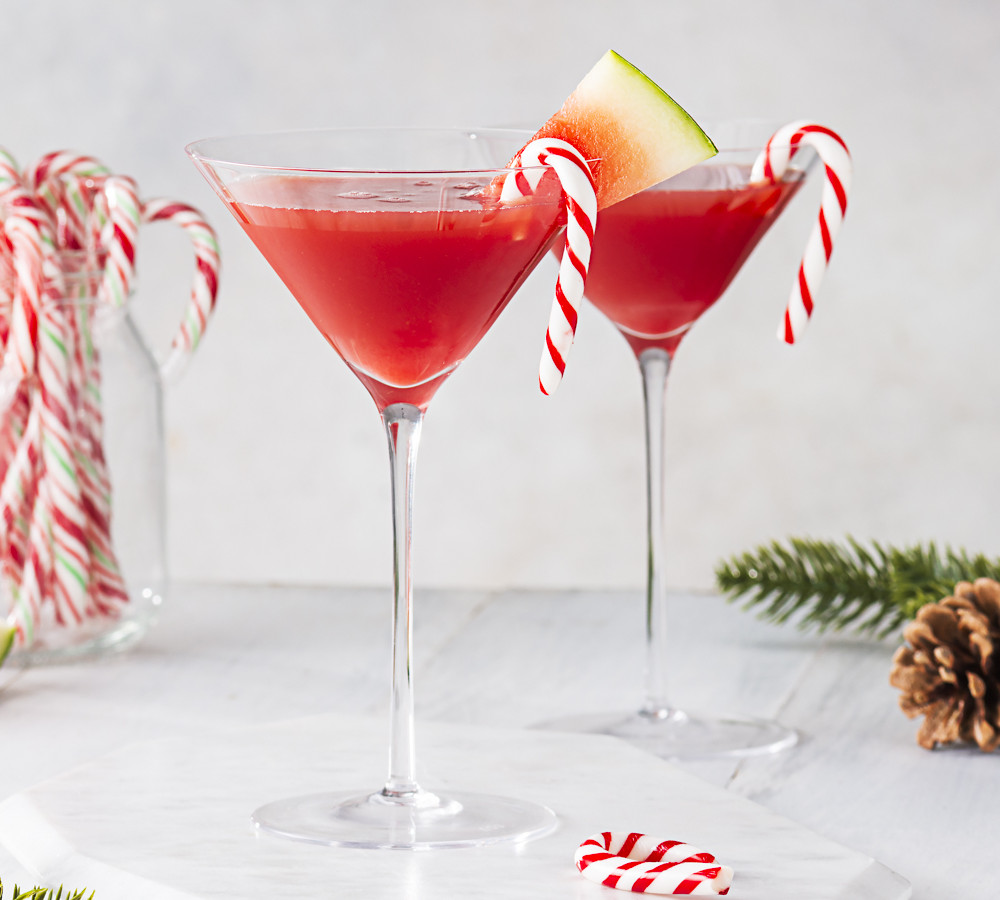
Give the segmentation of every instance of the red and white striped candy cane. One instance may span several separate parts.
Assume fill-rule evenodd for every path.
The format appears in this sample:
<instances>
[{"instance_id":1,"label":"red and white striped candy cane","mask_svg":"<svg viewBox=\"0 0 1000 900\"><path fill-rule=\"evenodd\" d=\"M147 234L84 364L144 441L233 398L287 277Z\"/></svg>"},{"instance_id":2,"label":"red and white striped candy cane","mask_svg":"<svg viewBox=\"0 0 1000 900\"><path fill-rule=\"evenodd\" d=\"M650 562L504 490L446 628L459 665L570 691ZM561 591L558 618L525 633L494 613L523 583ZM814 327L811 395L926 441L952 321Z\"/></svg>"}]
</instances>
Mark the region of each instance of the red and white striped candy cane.
<instances>
[{"instance_id":1,"label":"red and white striped candy cane","mask_svg":"<svg viewBox=\"0 0 1000 900\"><path fill-rule=\"evenodd\" d=\"M37 492L39 462L38 439L39 407L30 401L27 378L35 371L37 352L38 312L41 300L44 247L38 230L39 213L25 187L17 164L10 154L0 148L0 230L3 236L6 274L10 281L9 288L4 291L5 329L2 366L0 373L3 389L3 402L0 406L0 446L3 480L0 486L0 515L3 521L0 536L0 575L3 581L3 595L12 601L5 629L17 626L18 604L37 605L37 593L29 600L29 593L22 590L22 576L30 550L28 534Z\"/></svg>"},{"instance_id":2,"label":"red and white striped candy cane","mask_svg":"<svg viewBox=\"0 0 1000 900\"><path fill-rule=\"evenodd\" d=\"M57 181L70 173L83 178L101 178L110 174L108 168L94 157L69 150L47 152L25 171L25 178L30 187L40 196L46 197L46 202L51 202L54 211L60 201Z\"/></svg>"},{"instance_id":3,"label":"red and white striped candy cane","mask_svg":"<svg viewBox=\"0 0 1000 900\"><path fill-rule=\"evenodd\" d=\"M660 895L727 895L733 879L733 869L718 863L712 855L679 841L665 840L634 832L601 832L590 837L579 845L574 858L578 869L587 879L611 888Z\"/></svg>"},{"instance_id":4,"label":"red and white striped candy cane","mask_svg":"<svg viewBox=\"0 0 1000 900\"><path fill-rule=\"evenodd\" d=\"M799 338L812 313L818 288L828 266L834 243L846 212L852 172L852 161L846 144L835 131L804 119L784 126L775 132L754 164L750 181L775 183L783 178L791 160L801 147L810 146L815 150L824 166L825 176L818 220L809 237L778 336L791 345Z\"/></svg>"},{"instance_id":5,"label":"red and white striped candy cane","mask_svg":"<svg viewBox=\"0 0 1000 900\"><path fill-rule=\"evenodd\" d=\"M86 600L88 550L84 533L86 517L75 472L72 435L76 405L75 386L70 379L69 330L65 310L59 302L64 294L62 274L57 261L52 216L31 198L8 190L4 195L4 203L17 211L4 220L5 231L15 244L23 239L26 256L30 246L31 266L15 266L19 286L8 350L17 357L24 376L37 373L37 394L33 402L40 403L38 444L42 466L30 527L32 564L22 587L32 608L45 599L53 600L57 620L80 620ZM55 588L49 593L45 588L50 584ZM18 325L23 317L25 328Z\"/></svg>"},{"instance_id":6,"label":"red and white striped candy cane","mask_svg":"<svg viewBox=\"0 0 1000 900\"><path fill-rule=\"evenodd\" d=\"M86 212L80 204L79 199L67 201L65 197L66 182L72 179L79 181L98 180L110 175L110 171L103 163L91 156L68 150L61 150L45 154L25 170L24 176L27 186L54 217L63 206L77 206L82 219Z\"/></svg>"},{"instance_id":7,"label":"red and white striped candy cane","mask_svg":"<svg viewBox=\"0 0 1000 900\"><path fill-rule=\"evenodd\" d=\"M21 634L22 641L32 636L40 611L41 594L25 587L33 552L30 536L35 511L41 512L38 495L42 474L39 431L40 403L31 403L24 429L5 473L0 498L0 512L3 524L2 552L0 556L0 569L5 595L11 599L11 607L7 612L7 622ZM48 546L48 538L40 533L41 540Z\"/></svg>"},{"instance_id":8,"label":"red and white striped candy cane","mask_svg":"<svg viewBox=\"0 0 1000 900\"><path fill-rule=\"evenodd\" d=\"M99 182L110 174L109 169L100 161L90 156L71 151L63 150L45 154L25 171L25 180L40 206L49 214L54 223L57 245L60 249L79 250L92 246L98 224L94 222L94 194Z\"/></svg>"},{"instance_id":9,"label":"red and white striped candy cane","mask_svg":"<svg viewBox=\"0 0 1000 900\"><path fill-rule=\"evenodd\" d=\"M75 452L74 432L80 391L72 376L72 327L64 301L65 287L56 252L57 203L62 203L58 180L80 162L65 160L65 166L36 166L26 181L37 188L37 194L12 198L10 190L3 195L6 204L16 203L18 214L33 227L24 231L36 245L31 251L41 262L29 272L17 271L20 292L26 301L15 307L12 329L17 348L32 346L31 366L24 374L37 373L38 394L34 402L40 403L38 443L42 466L31 523L31 564L23 586L32 607L44 600L53 602L56 621L81 621L87 609L90 554L86 535L87 515L82 499ZM33 312L34 324L19 335L18 307L26 318ZM4 227L10 237L13 218L15 226L22 220L8 216Z\"/></svg>"},{"instance_id":10,"label":"red and white striped candy cane","mask_svg":"<svg viewBox=\"0 0 1000 900\"><path fill-rule=\"evenodd\" d=\"M53 548L53 592L51 598L55 604L56 620L61 623L79 622L88 614L90 599L90 549L87 537L88 519L80 481L76 439L77 421L80 411L80 386L74 377L73 338L60 272L57 268L46 280L46 295L40 315L38 370L41 405L41 438L44 496L50 507Z\"/></svg>"},{"instance_id":11,"label":"red and white striped candy cane","mask_svg":"<svg viewBox=\"0 0 1000 900\"><path fill-rule=\"evenodd\" d=\"M533 193L548 166L557 174L567 202L567 221L564 246L539 371L539 384L543 393L549 395L556 389L565 371L567 358L573 343L590 260L597 216L597 200L593 175L585 158L572 144L558 139L541 138L527 144L512 162L512 167L521 166L526 168L511 173L505 178L501 193L501 202L508 202Z\"/></svg>"},{"instance_id":12,"label":"red and white striped candy cane","mask_svg":"<svg viewBox=\"0 0 1000 900\"><path fill-rule=\"evenodd\" d=\"M198 211L190 206L163 198L153 198L142 203L141 220L147 223L166 221L178 225L186 232L193 246L196 262L196 270L189 301L182 323L172 342L170 355L162 368L167 377L176 372L189 355L196 349L215 306L218 292L219 262L219 248L215 232Z\"/></svg>"},{"instance_id":13,"label":"red and white striped candy cane","mask_svg":"<svg viewBox=\"0 0 1000 900\"><path fill-rule=\"evenodd\" d=\"M135 272L136 248L141 216L141 209L136 184L132 179L124 176L109 176L103 183L100 198L104 220L100 232L100 246L107 256L98 297L116 307L124 306L129 297Z\"/></svg>"},{"instance_id":14,"label":"red and white striped candy cane","mask_svg":"<svg viewBox=\"0 0 1000 900\"><path fill-rule=\"evenodd\" d=\"M13 381L35 372L38 341L38 316L42 298L43 270L46 254L53 250L53 218L29 191L11 155L0 148L0 212L5 240L10 251L9 266L15 282L8 322L8 334L4 349L2 376Z\"/></svg>"},{"instance_id":15,"label":"red and white striped candy cane","mask_svg":"<svg viewBox=\"0 0 1000 900\"><path fill-rule=\"evenodd\" d=\"M15 280L8 326L8 333L0 376L12 384L35 371L38 342L39 320L43 279L43 245L35 222L19 209L6 215L3 223L5 234L11 249L11 266Z\"/></svg>"}]
</instances>

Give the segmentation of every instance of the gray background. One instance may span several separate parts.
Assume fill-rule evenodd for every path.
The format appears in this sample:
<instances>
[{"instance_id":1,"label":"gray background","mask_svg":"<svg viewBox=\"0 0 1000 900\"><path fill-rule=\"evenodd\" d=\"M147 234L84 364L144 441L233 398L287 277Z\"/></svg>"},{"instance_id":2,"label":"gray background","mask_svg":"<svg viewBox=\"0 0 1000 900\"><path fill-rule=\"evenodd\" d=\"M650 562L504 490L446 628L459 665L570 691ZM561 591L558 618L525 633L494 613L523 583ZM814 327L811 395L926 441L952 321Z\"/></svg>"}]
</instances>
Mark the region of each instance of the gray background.
<instances>
[{"instance_id":1,"label":"gray background","mask_svg":"<svg viewBox=\"0 0 1000 900\"><path fill-rule=\"evenodd\" d=\"M183 155L185 143L214 133L351 124L535 124L549 115L609 45L643 68L696 117L814 118L841 131L854 153L856 174L848 217L807 338L793 349L776 342L774 333L818 199L814 185L775 228L721 303L702 319L677 356L669 397L669 579L676 586L709 587L717 558L761 541L792 534L949 542L1000 555L997 258L1000 8L993 0L798 2L623 0L356 2L304 0L146 0L142 2L9 0L0 5L5 74L0 99L0 142L25 164L44 151L71 146L137 178L145 196L168 195L199 205L221 234L224 264L220 306L197 358L168 396L170 543L174 575L211 580L384 584L389 580L388 478L384 438L372 403L254 251ZM640 382L626 345L595 312L584 313L568 377L553 399L538 395L534 377L556 269L546 261L431 407L423 439L416 514L417 584L484 586L638 586L644 571ZM158 225L143 234L135 310L157 347L164 344L186 298L189 257L181 236Z\"/></svg>"}]
</instances>

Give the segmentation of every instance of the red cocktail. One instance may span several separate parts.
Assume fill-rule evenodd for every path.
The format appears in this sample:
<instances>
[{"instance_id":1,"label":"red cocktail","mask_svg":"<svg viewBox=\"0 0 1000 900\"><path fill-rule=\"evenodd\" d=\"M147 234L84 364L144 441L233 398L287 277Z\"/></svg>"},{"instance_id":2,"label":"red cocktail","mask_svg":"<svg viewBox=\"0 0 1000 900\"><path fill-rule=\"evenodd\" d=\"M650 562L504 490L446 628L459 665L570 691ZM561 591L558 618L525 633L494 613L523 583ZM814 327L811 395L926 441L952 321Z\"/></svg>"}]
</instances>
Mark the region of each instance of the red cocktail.
<instances>
[{"instance_id":1,"label":"red cocktail","mask_svg":"<svg viewBox=\"0 0 1000 900\"><path fill-rule=\"evenodd\" d=\"M586 291L587 298L617 326L637 356L652 346L672 353L698 317L720 298L757 244L801 185L800 175L774 184L748 184L750 166L712 160L600 212Z\"/></svg>"},{"instance_id":2,"label":"red cocktail","mask_svg":"<svg viewBox=\"0 0 1000 900\"><path fill-rule=\"evenodd\" d=\"M424 409L439 386L480 341L535 264L555 230L560 205L557 191L526 204L502 205L487 199L468 178L383 177L347 177L338 179L334 190L327 178L280 176L233 188L232 207L243 227L319 330L370 391L380 410L402 401Z\"/></svg>"},{"instance_id":3,"label":"red cocktail","mask_svg":"<svg viewBox=\"0 0 1000 900\"><path fill-rule=\"evenodd\" d=\"M695 715L672 706L667 695L666 601L663 492L664 402L667 374L674 352L695 321L720 298L760 240L801 186L814 156L811 151L799 151L784 178L776 183L751 183L751 166L774 129L736 125L706 130L721 148L718 156L600 212L586 287L586 297L614 323L636 355L643 378L646 423L648 543L645 698L638 711L575 716L546 723L547 727L614 734L666 758L690 758L770 752L790 746L796 739L795 733L772 721Z\"/></svg>"},{"instance_id":4,"label":"red cocktail","mask_svg":"<svg viewBox=\"0 0 1000 900\"><path fill-rule=\"evenodd\" d=\"M267 804L252 815L258 829L294 839L341 846L373 848L434 848L518 841L548 833L557 823L551 811L534 803L485 794L453 793L444 798L421 788L416 782L413 726L410 535L416 453L424 411L436 390L478 343L542 255L565 217L558 185L511 204L501 204L490 186L509 173L503 167L528 135L495 131L360 129L208 140L188 148L197 165L320 331L369 390L383 418L390 449L394 539L394 593L389 775L381 791L311 794Z\"/></svg>"}]
</instances>

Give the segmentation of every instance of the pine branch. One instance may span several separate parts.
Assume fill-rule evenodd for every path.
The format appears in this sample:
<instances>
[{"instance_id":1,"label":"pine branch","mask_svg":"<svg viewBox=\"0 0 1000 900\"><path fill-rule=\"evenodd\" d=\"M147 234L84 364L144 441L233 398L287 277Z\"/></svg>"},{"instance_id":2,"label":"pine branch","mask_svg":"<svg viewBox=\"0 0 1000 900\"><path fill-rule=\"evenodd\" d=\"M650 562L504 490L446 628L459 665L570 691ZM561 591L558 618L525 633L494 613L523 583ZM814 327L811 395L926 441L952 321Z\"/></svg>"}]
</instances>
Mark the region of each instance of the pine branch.
<instances>
[{"instance_id":1,"label":"pine branch","mask_svg":"<svg viewBox=\"0 0 1000 900\"><path fill-rule=\"evenodd\" d=\"M779 624L795 619L802 629L813 628L820 632L850 630L862 635L883 637L895 631L923 605L949 595L958 581L986 577L1000 579L1000 561L947 548L941 554L933 542L900 549L872 542L868 548L849 536L844 543L798 538L789 539L786 545L776 541L721 562L716 569L717 586L733 601L745 597L744 609L757 608L760 618Z\"/></svg>"},{"instance_id":2,"label":"pine branch","mask_svg":"<svg viewBox=\"0 0 1000 900\"><path fill-rule=\"evenodd\" d=\"M11 900L93 900L95 895L92 891L88 896L85 889L72 892L67 891L61 886L56 890L38 887L22 892L15 883ZM0 900L4 898L4 891L2 879L0 879Z\"/></svg>"},{"instance_id":3,"label":"pine branch","mask_svg":"<svg viewBox=\"0 0 1000 900\"><path fill-rule=\"evenodd\" d=\"M16 628L8 624L0 624L0 665L2 665L10 652L13 646L16 636ZM2 882L0 882L0 891L2 891ZM2 893L0 893L0 900L2 900Z\"/></svg>"}]
</instances>

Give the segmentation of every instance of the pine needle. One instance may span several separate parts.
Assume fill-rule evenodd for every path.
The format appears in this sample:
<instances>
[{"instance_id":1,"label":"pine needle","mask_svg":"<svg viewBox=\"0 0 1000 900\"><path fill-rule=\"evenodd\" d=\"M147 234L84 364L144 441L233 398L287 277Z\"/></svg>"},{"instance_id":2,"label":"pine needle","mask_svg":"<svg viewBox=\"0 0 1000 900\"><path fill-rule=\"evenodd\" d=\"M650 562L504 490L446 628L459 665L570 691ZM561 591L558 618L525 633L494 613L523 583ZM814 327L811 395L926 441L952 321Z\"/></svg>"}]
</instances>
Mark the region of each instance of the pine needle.
<instances>
[{"instance_id":1,"label":"pine needle","mask_svg":"<svg viewBox=\"0 0 1000 900\"><path fill-rule=\"evenodd\" d=\"M16 636L16 628L7 624L0 624L0 664L1 666L12 649ZM0 882L0 891L2 891L2 882ZM2 894L0 894L0 900L2 900Z\"/></svg>"},{"instance_id":2,"label":"pine needle","mask_svg":"<svg viewBox=\"0 0 1000 900\"><path fill-rule=\"evenodd\" d=\"M35 887L22 892L15 883L11 900L93 900L95 895L93 891L88 895L85 889L71 892L67 891L61 886L55 891L49 888ZM0 879L0 900L4 899L4 889L2 879Z\"/></svg>"},{"instance_id":3,"label":"pine needle","mask_svg":"<svg viewBox=\"0 0 1000 900\"><path fill-rule=\"evenodd\" d=\"M778 624L795 621L801 629L824 631L848 631L880 638L889 635L914 616L921 606L950 595L957 581L988 577L1000 580L1000 561L947 548L940 552L934 543L897 548L872 542L867 547L849 536L843 543L791 537L785 544L775 541L721 562L716 569L717 586L733 602L743 597L745 609L755 608L762 619Z\"/></svg>"}]
</instances>

